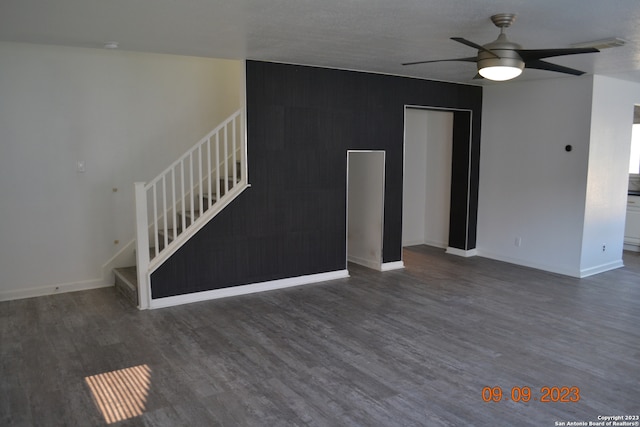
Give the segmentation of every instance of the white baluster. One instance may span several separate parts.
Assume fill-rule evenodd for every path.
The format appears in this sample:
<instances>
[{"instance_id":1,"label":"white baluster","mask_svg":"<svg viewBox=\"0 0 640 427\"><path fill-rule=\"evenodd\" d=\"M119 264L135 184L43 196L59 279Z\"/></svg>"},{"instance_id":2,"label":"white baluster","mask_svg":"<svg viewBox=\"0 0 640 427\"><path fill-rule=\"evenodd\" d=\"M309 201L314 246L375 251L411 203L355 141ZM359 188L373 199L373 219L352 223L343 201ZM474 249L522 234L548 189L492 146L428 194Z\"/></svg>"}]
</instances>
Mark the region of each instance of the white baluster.
<instances>
[{"instance_id":1,"label":"white baluster","mask_svg":"<svg viewBox=\"0 0 640 427\"><path fill-rule=\"evenodd\" d=\"M190 188L190 209L192 221L193 221L195 217L194 210L194 200L193 187L194 189L193 180L193 152L191 151L189 155L189 166Z\"/></svg>"},{"instance_id":2,"label":"white baluster","mask_svg":"<svg viewBox=\"0 0 640 427\"><path fill-rule=\"evenodd\" d=\"M232 160L233 182L233 186L235 186L237 178L237 167L236 152L237 140L236 142L237 137L236 128L237 122L235 117L234 117L233 122L233 126L232 149Z\"/></svg>"},{"instance_id":3,"label":"white baluster","mask_svg":"<svg viewBox=\"0 0 640 427\"><path fill-rule=\"evenodd\" d=\"M219 137L219 133L216 133L215 147L216 159L216 181L215 179L216 185L216 200L220 200L220 161L219 157L220 157Z\"/></svg>"},{"instance_id":4,"label":"white baluster","mask_svg":"<svg viewBox=\"0 0 640 427\"><path fill-rule=\"evenodd\" d=\"M186 222L185 199L186 196L184 186L184 158L180 162L180 183L181 187L180 196L181 204L181 208L182 216L181 214L182 228L183 232L186 228Z\"/></svg>"},{"instance_id":5,"label":"white baluster","mask_svg":"<svg viewBox=\"0 0 640 427\"><path fill-rule=\"evenodd\" d=\"M198 173L199 203L200 214L202 215L203 211L204 211L203 207L204 199L203 183L202 168L203 159L202 158L202 145L198 145Z\"/></svg>"},{"instance_id":6,"label":"white baluster","mask_svg":"<svg viewBox=\"0 0 640 427\"><path fill-rule=\"evenodd\" d=\"M155 252L155 256L157 256L159 251L158 232L158 224L157 201L157 190L155 182L152 187L153 193L153 202L154 218L153 222L154 230L154 240Z\"/></svg>"},{"instance_id":7,"label":"white baluster","mask_svg":"<svg viewBox=\"0 0 640 427\"><path fill-rule=\"evenodd\" d=\"M172 217L173 230L174 230L173 237L174 241L177 237L178 227L177 221L176 202L176 191L175 172L175 168L172 168L172 201L171 205Z\"/></svg>"},{"instance_id":8,"label":"white baluster","mask_svg":"<svg viewBox=\"0 0 640 427\"><path fill-rule=\"evenodd\" d=\"M210 206L212 201L211 180L212 169L211 168L211 140L209 137L207 140L207 189L208 193L207 193L209 204L209 208Z\"/></svg>"},{"instance_id":9,"label":"white baluster","mask_svg":"<svg viewBox=\"0 0 640 427\"><path fill-rule=\"evenodd\" d=\"M164 242L163 251L168 245L168 235L167 216L168 216L166 200L167 199L166 180L166 173L162 178L162 196L163 210L162 208L163 216L163 230Z\"/></svg>"},{"instance_id":10,"label":"white baluster","mask_svg":"<svg viewBox=\"0 0 640 427\"><path fill-rule=\"evenodd\" d=\"M225 194L229 191L228 182L228 129L228 123L224 128L224 157L223 161L224 165L224 182Z\"/></svg>"}]
</instances>

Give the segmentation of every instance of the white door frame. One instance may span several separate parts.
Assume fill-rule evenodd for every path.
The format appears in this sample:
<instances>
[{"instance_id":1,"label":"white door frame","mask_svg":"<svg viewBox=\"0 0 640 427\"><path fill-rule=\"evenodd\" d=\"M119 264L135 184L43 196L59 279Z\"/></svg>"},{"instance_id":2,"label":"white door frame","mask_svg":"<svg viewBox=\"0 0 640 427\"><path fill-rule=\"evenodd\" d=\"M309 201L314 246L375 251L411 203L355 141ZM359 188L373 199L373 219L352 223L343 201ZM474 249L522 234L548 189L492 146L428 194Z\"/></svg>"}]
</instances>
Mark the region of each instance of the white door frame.
<instances>
[{"instance_id":1,"label":"white door frame","mask_svg":"<svg viewBox=\"0 0 640 427\"><path fill-rule=\"evenodd\" d=\"M469 114L470 122L473 122L473 110L465 108L438 107L434 106L409 104L405 104L404 109L404 120L403 127L404 131L403 142L403 199L404 197L404 181L406 178L405 167L406 169L406 113L407 109L426 110L452 112L463 112ZM466 251L448 246L447 245L446 252L452 254L465 257L476 255L476 249ZM472 143L472 137L471 137L473 126L469 126L469 137L468 142L469 146L468 155L468 168L471 169ZM468 240L469 232L469 225L470 221L468 208L466 214L465 232L466 238ZM471 174L469 173L467 180L467 188L471 188ZM467 192L467 207L470 195Z\"/></svg>"},{"instance_id":2,"label":"white door frame","mask_svg":"<svg viewBox=\"0 0 640 427\"><path fill-rule=\"evenodd\" d=\"M384 222L385 183L386 177L385 173L386 159L386 150L347 150L347 177L346 200L346 215L345 219L346 223L345 248L345 253L346 257L345 262L345 266L348 266L349 261L371 268L382 271L386 269L383 263ZM380 227L379 231L380 233L380 256L378 260L374 261L363 259L349 259L349 196L350 174L350 162L352 153L382 153L382 177L380 189L380 193L382 198L379 221Z\"/></svg>"}]
</instances>

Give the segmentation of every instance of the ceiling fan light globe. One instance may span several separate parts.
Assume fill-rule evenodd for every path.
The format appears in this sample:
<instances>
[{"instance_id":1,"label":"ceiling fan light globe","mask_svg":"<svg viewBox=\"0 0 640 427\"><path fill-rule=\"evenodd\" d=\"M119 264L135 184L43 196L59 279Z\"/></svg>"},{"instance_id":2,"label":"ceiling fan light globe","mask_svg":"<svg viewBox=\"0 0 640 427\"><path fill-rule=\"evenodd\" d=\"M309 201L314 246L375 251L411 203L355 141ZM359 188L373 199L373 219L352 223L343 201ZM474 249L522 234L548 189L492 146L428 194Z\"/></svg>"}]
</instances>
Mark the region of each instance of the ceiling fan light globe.
<instances>
[{"instance_id":1,"label":"ceiling fan light globe","mask_svg":"<svg viewBox=\"0 0 640 427\"><path fill-rule=\"evenodd\" d=\"M505 81L510 80L517 77L522 73L522 69L520 67L506 66L490 66L479 69L479 74L483 77L490 80L497 81Z\"/></svg>"}]
</instances>

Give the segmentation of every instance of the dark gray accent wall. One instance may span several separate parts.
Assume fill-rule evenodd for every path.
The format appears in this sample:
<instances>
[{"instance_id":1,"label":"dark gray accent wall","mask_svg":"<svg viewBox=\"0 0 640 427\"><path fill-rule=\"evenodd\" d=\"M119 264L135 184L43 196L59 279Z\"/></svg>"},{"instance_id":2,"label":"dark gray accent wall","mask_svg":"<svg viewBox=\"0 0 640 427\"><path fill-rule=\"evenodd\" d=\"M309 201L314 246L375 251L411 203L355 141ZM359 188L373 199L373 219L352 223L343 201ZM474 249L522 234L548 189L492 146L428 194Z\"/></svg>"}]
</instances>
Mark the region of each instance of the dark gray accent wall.
<instances>
[{"instance_id":1,"label":"dark gray accent wall","mask_svg":"<svg viewBox=\"0 0 640 427\"><path fill-rule=\"evenodd\" d=\"M404 105L455 109L454 120L450 246L464 250L475 248L479 153L482 91L480 87L383 75L253 61L247 61L247 116L249 181L252 186L208 224L152 275L152 294L155 298L346 269L346 151L350 149L386 150L386 169L383 262L401 261L404 115Z\"/></svg>"}]
</instances>

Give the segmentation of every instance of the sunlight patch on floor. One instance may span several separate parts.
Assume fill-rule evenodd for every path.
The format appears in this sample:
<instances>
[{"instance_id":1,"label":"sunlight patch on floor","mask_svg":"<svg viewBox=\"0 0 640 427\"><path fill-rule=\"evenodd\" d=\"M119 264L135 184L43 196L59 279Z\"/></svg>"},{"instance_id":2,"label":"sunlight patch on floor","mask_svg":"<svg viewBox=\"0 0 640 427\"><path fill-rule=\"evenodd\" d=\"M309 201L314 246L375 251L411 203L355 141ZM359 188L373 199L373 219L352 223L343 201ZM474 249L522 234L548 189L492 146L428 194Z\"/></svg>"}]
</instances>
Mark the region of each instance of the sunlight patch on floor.
<instances>
[{"instance_id":1,"label":"sunlight patch on floor","mask_svg":"<svg viewBox=\"0 0 640 427\"><path fill-rule=\"evenodd\" d=\"M95 402L106 422L110 424L142 415L144 411L150 386L151 370L146 364L86 377L85 380L91 391Z\"/></svg>"}]
</instances>

